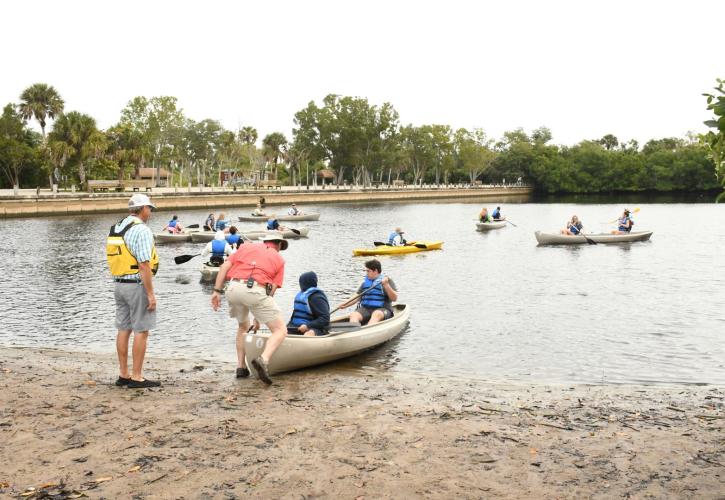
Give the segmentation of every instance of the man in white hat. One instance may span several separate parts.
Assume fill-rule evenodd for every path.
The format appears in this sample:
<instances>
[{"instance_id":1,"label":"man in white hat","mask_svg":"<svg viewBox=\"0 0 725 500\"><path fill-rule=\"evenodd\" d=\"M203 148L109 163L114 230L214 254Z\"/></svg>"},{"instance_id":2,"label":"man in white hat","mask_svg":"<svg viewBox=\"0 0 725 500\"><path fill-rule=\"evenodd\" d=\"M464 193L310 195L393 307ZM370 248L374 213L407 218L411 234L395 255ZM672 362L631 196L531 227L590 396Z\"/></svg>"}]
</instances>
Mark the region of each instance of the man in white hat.
<instances>
[{"instance_id":1,"label":"man in white hat","mask_svg":"<svg viewBox=\"0 0 725 500\"><path fill-rule=\"evenodd\" d=\"M226 280L230 282L226 291L230 310L229 315L237 320L238 324L236 343L238 362L236 372L236 378L247 378L250 373L245 364L244 340L249 326L249 313L253 314L255 329L259 328L259 323L265 323L272 333L260 357L250 361L261 380L267 384L272 384L267 367L270 359L287 334L287 329L280 309L273 297L277 289L282 286L284 275L285 261L278 252L288 249L288 242L283 236L270 234L262 238L262 243L244 244L220 267L211 299L212 308L217 312L221 303L221 295L225 293L224 284Z\"/></svg>"},{"instance_id":2,"label":"man in white hat","mask_svg":"<svg viewBox=\"0 0 725 500\"><path fill-rule=\"evenodd\" d=\"M155 249L153 233L146 224L150 220L152 210L156 208L145 194L133 194L128 203L129 215L111 228L107 241L107 258L114 281L114 295L116 307L116 326L118 330L116 344L120 368L120 373L115 385L134 388L160 387L160 382L145 379L142 372L149 331L156 326L156 300L153 287L153 275L157 273L159 260ZM128 345L132 331L134 335L132 354L132 368L130 374L128 367Z\"/></svg>"}]
</instances>

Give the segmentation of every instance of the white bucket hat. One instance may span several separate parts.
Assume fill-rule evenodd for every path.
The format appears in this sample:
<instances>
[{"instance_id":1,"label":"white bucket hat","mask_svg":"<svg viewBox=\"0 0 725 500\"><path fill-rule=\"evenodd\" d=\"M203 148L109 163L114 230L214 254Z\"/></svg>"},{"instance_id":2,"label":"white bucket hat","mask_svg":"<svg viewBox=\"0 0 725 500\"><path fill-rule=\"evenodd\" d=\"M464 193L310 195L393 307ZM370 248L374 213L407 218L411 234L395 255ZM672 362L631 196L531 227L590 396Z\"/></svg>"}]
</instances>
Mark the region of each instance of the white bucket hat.
<instances>
[{"instance_id":1,"label":"white bucket hat","mask_svg":"<svg viewBox=\"0 0 725 500\"><path fill-rule=\"evenodd\" d=\"M129 199L128 204L128 208L136 208L146 206L148 206L155 210L156 206L152 203L147 195L139 193L136 193Z\"/></svg>"},{"instance_id":2,"label":"white bucket hat","mask_svg":"<svg viewBox=\"0 0 725 500\"><path fill-rule=\"evenodd\" d=\"M288 242L282 235L267 234L260 239L264 242L267 241L274 241L280 243L280 251L288 249Z\"/></svg>"}]
</instances>

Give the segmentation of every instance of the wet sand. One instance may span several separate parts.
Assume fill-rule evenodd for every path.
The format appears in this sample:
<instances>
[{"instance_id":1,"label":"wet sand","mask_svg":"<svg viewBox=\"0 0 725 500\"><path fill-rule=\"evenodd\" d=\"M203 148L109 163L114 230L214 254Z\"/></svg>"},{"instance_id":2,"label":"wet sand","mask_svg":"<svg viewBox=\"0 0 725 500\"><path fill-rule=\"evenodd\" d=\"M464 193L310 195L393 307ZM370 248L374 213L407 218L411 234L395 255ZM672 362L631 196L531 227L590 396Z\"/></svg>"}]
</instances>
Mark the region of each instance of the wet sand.
<instances>
[{"instance_id":1,"label":"wet sand","mask_svg":"<svg viewBox=\"0 0 725 500\"><path fill-rule=\"evenodd\" d=\"M235 381L231 364L149 358L146 376L163 380L164 388L144 391L115 388L116 355L78 354L52 350L0 348L0 496L31 498L128 498L477 498L504 497L515 498L725 498L725 387L681 387L507 385L375 371L368 374L319 369L278 376L270 388L253 379Z\"/></svg>"}]
</instances>

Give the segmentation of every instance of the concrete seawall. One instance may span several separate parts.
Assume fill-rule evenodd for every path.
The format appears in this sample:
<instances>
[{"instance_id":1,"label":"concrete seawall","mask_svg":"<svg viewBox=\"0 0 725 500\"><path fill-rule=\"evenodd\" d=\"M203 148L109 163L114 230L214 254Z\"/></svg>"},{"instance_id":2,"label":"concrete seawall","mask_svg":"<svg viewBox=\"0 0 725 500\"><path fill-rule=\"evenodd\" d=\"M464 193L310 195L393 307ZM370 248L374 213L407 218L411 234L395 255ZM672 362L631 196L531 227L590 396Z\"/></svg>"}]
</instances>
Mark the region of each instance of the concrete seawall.
<instances>
[{"instance_id":1,"label":"concrete seawall","mask_svg":"<svg viewBox=\"0 0 725 500\"><path fill-rule=\"evenodd\" d=\"M410 188L396 189L341 189L295 190L227 192L175 192L172 188L149 194L159 210L171 210L255 206L260 196L264 196L268 205L287 205L293 202L304 204L381 201L400 201L436 199L489 198L529 195L534 191L527 187L478 187L474 188ZM0 218L123 212L127 211L127 201L132 193L87 194L71 193L30 195L0 198Z\"/></svg>"}]
</instances>

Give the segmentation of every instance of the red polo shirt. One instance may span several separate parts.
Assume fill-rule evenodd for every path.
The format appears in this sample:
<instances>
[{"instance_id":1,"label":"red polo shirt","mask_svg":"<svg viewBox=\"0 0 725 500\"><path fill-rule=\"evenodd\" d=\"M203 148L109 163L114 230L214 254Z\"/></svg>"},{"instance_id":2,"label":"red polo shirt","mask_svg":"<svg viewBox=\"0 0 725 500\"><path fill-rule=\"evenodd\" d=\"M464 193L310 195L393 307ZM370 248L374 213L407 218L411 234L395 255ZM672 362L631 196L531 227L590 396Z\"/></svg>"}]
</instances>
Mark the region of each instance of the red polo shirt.
<instances>
[{"instance_id":1,"label":"red polo shirt","mask_svg":"<svg viewBox=\"0 0 725 500\"><path fill-rule=\"evenodd\" d=\"M232 263L231 267L226 276L227 279L241 279L246 280L251 276L256 282L264 285L271 283L281 287L283 282L285 261L275 249L268 246L264 243L253 243L251 244L242 244L236 252L228 258L228 262Z\"/></svg>"}]
</instances>

